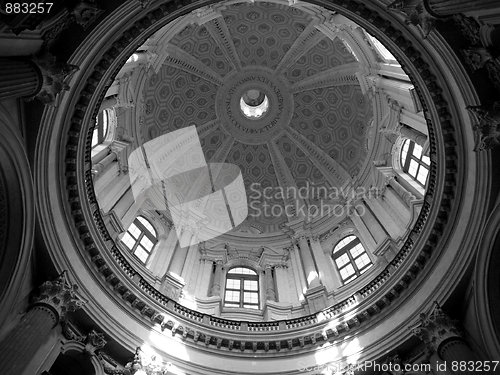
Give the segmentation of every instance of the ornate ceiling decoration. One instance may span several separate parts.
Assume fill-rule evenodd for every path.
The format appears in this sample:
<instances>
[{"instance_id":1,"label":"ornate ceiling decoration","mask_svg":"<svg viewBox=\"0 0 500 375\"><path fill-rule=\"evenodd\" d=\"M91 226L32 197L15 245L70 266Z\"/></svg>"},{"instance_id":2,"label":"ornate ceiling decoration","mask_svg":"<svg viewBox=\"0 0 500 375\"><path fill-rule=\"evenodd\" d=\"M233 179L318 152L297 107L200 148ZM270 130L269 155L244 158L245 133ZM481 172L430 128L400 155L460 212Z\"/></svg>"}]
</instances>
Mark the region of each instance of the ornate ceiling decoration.
<instances>
[{"instance_id":1,"label":"ornate ceiling decoration","mask_svg":"<svg viewBox=\"0 0 500 375\"><path fill-rule=\"evenodd\" d=\"M346 186L366 165L368 150L365 146L366 130L372 115L371 103L363 93L356 76L361 66L343 39L326 35L317 27L321 22L319 18L296 8L272 3L261 2L231 4L199 12L197 19L166 40L162 37L163 65L156 72L151 71L144 87L145 107L144 122L146 130L136 132L144 135L144 142L166 133L191 125L197 126L207 162L232 162L242 169L250 203L252 193L249 188L258 185L260 190L268 187L272 191L281 186L316 186L335 187ZM250 90L257 90L263 93L268 101L265 114L253 118L244 114L241 105L242 97ZM268 232L274 232L292 216L277 208L274 214L250 216ZM279 198L266 202L279 208L289 205ZM309 197L303 201L308 205L319 197Z\"/></svg>"},{"instance_id":2,"label":"ornate ceiling decoration","mask_svg":"<svg viewBox=\"0 0 500 375\"><path fill-rule=\"evenodd\" d=\"M70 256L81 256L103 276L92 280L109 286L106 293L112 290L134 309L134 320L140 312L144 322L162 323L165 319L161 312L168 311L168 315L187 320L195 327L201 324L203 316L181 306L163 296L141 276L136 273L111 240L101 215L91 183L90 154L89 129L89 119L94 119L100 104L98 97L106 92L109 78L133 51L127 44L138 45L146 26L161 19L169 17L184 5L171 3L163 4L123 27L124 33L108 32L111 45L101 59L91 55L79 58L89 62L88 81L75 88L73 94L75 101L69 102L58 108L51 108L51 114L60 121L45 120L43 145L49 145L49 131L67 130L66 147L53 151L51 147L42 147L37 151L56 153L66 172L65 189L53 189L54 164L52 159L40 158L41 164L37 171L37 177L43 192L39 196L44 212L72 215L74 225L72 234L79 233L79 239L73 236L70 241L64 237L60 228L42 229L53 236L47 236L51 251L61 256L56 267L63 268L68 265ZM467 168L457 155L457 145L464 139L462 133L456 131L459 120L451 115L453 99L447 91L442 89L446 84L435 61L414 47L411 35L402 33L398 22L393 25L386 14L366 7L365 3L350 1L349 10L339 8L369 30L378 29L386 42L392 39L399 48L394 53L402 59L415 82L428 119L431 154L434 162L431 167L430 181L424 206L408 240L398 255L382 274L358 292L364 297L363 307L373 305L363 312L360 306L356 305L357 314L363 314L367 320L355 317L351 326L348 321L341 323L344 328L335 328L323 338L331 342L339 340L338 334L352 336L357 328L372 320L371 315L391 313L395 302L387 298L388 290L396 300L404 289L409 288L411 292L421 288L428 270L421 271L444 253L442 244L449 242L449 224L457 220L457 212L463 212L460 197L466 180L460 177ZM339 317L351 312L352 296L329 308L332 312L322 324L339 323ZM290 321L281 321L279 330L286 330L310 324L315 315ZM48 205L60 200L61 191L65 191L68 202L61 211L58 204ZM217 121L211 121L201 126L200 133L216 127ZM460 264L466 252L453 252L454 263ZM216 319L218 325L234 326L232 321ZM270 155L274 163L277 155L273 151L275 147L271 142ZM258 336L257 341L270 340L267 334ZM262 325L273 327L279 322L269 322ZM84 267L73 267L75 272L83 272ZM195 343L201 335L197 332L193 338ZM401 334L394 329L389 337ZM75 240L80 247L73 253ZM177 331L176 325L172 324L172 332ZM240 338L247 340L248 332ZM204 338L207 347L212 343ZM444 167L445 156L447 160L446 171ZM316 337L310 343L316 345ZM228 349L234 348L230 342ZM77 99L79 104L73 105Z\"/></svg>"}]
</instances>

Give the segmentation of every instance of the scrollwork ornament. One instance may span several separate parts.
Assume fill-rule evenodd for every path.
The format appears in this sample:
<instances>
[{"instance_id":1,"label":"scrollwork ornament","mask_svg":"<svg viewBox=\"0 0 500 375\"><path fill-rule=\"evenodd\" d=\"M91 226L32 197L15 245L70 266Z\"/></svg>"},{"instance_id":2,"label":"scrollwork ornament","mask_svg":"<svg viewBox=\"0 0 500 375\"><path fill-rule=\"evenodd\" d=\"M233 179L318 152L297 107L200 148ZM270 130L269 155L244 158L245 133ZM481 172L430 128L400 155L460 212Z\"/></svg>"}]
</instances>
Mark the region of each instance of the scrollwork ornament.
<instances>
[{"instance_id":1,"label":"scrollwork ornament","mask_svg":"<svg viewBox=\"0 0 500 375\"><path fill-rule=\"evenodd\" d=\"M436 18L429 14L425 8L422 0L396 0L387 6L388 11L394 11L404 15L406 17L405 22L416 26L420 26L422 33L422 37L425 38L435 29L435 24Z\"/></svg>"},{"instance_id":2,"label":"scrollwork ornament","mask_svg":"<svg viewBox=\"0 0 500 375\"><path fill-rule=\"evenodd\" d=\"M107 342L105 339L103 334L98 332L94 330L91 330L85 339L85 343L84 354L91 356L91 355L95 355L97 350L101 349L105 346Z\"/></svg>"},{"instance_id":3,"label":"scrollwork ornament","mask_svg":"<svg viewBox=\"0 0 500 375\"><path fill-rule=\"evenodd\" d=\"M56 60L56 58L46 51L38 56L33 56L32 59L38 66L42 72L43 80L43 85L40 91L33 97L26 100L29 101L36 99L40 100L44 105L52 104L55 102L57 95L63 91L68 91L70 88L69 81L75 72L79 70L78 66L66 63L62 63Z\"/></svg>"},{"instance_id":4,"label":"scrollwork ornament","mask_svg":"<svg viewBox=\"0 0 500 375\"><path fill-rule=\"evenodd\" d=\"M489 108L482 106L467 106L466 108L478 119L478 123L473 126L473 128L475 135L475 146L474 151L481 151L497 147L500 143L500 102L496 102Z\"/></svg>"}]
</instances>

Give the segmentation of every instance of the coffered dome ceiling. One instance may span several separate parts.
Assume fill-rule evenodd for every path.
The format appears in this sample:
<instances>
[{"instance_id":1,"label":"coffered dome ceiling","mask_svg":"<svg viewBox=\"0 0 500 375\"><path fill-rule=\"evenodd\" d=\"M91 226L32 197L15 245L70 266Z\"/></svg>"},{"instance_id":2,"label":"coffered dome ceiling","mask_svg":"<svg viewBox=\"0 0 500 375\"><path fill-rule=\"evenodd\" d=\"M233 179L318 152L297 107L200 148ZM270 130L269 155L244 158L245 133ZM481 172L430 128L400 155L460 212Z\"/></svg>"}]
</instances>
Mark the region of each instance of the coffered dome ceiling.
<instances>
[{"instance_id":1,"label":"coffered dome ceiling","mask_svg":"<svg viewBox=\"0 0 500 375\"><path fill-rule=\"evenodd\" d=\"M167 38L157 34L154 39L161 40L161 56L156 56L162 65L148 71L143 86L144 106L136 133L143 144L161 135L192 125L196 126L206 162L233 163L241 169L250 204L255 190L275 192L281 187L324 187L328 189L345 187L367 167L368 146L367 133L372 117L372 104L363 91L355 74L359 73L361 65L344 39L325 35L318 27L318 17L298 9L279 4L258 2L233 4L206 9L207 16L198 11L198 19L192 23L186 22L179 31ZM264 232L275 232L287 220L285 199L273 196L265 202L275 208L274 213L265 215L260 202L249 206L248 224ZM252 118L243 113L242 98L250 89L266 98L265 114ZM313 193L305 197L304 204L309 205L322 198Z\"/></svg>"}]
</instances>

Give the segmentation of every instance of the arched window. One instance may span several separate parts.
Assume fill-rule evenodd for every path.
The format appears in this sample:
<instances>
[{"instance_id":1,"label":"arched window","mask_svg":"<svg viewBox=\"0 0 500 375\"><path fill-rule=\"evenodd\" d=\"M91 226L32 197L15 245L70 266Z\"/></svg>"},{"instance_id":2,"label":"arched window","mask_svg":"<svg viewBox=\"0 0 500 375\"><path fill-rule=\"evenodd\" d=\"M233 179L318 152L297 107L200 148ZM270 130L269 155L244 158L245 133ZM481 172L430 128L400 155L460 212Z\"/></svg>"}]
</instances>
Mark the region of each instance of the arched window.
<instances>
[{"instance_id":1,"label":"arched window","mask_svg":"<svg viewBox=\"0 0 500 375\"><path fill-rule=\"evenodd\" d=\"M157 240L157 234L155 229L147 219L139 215L130 226L121 240L127 247L141 262L146 263Z\"/></svg>"},{"instance_id":2,"label":"arched window","mask_svg":"<svg viewBox=\"0 0 500 375\"><path fill-rule=\"evenodd\" d=\"M93 148L102 143L103 143L107 136L109 130L110 120L110 113L107 109L99 113L96 119L96 124L92 136L92 142L91 147Z\"/></svg>"},{"instance_id":3,"label":"arched window","mask_svg":"<svg viewBox=\"0 0 500 375\"><path fill-rule=\"evenodd\" d=\"M425 188L429 171L430 165L430 157L423 155L422 147L413 141L406 139L403 144L401 151L401 162L402 170L414 179L420 185Z\"/></svg>"},{"instance_id":4,"label":"arched window","mask_svg":"<svg viewBox=\"0 0 500 375\"><path fill-rule=\"evenodd\" d=\"M371 267L372 263L360 241L355 235L349 235L337 243L333 250L332 256L339 271L344 285L353 280L362 274Z\"/></svg>"},{"instance_id":5,"label":"arched window","mask_svg":"<svg viewBox=\"0 0 500 375\"><path fill-rule=\"evenodd\" d=\"M244 308L259 309L259 279L257 273L250 268L242 267L236 267L228 271L226 281L224 305L226 307L239 307Z\"/></svg>"}]
</instances>

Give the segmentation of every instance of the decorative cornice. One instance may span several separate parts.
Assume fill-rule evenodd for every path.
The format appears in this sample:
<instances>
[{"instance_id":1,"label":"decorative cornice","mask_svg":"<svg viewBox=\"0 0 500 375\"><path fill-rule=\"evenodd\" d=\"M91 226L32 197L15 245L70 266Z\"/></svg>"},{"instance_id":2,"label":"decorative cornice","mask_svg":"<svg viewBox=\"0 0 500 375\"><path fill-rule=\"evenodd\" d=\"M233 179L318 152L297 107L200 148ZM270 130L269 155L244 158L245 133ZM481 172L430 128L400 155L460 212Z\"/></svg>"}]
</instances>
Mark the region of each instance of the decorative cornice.
<instances>
[{"instance_id":1,"label":"decorative cornice","mask_svg":"<svg viewBox=\"0 0 500 375\"><path fill-rule=\"evenodd\" d=\"M120 281L121 274L116 274L100 255L103 250L89 233L89 226L96 226L103 239L109 243L109 235L99 214L87 218L82 212L81 207L88 201L94 215L98 207L91 182L81 189L77 183L76 173L85 174L85 179L90 182L90 143L85 152L84 163L80 163L82 154L78 150L80 139L86 139L88 134L83 132L85 118L95 116L98 107L89 108L89 98L106 92L106 79L119 71L120 62L114 62L119 56L124 59L127 54L123 52L129 43L137 43L146 28L184 5L170 2L159 6L147 13L118 37L100 61L89 67L89 78L85 87L81 88L79 101L71 117L71 127L68 137L66 154L67 192L76 229L89 258L105 276L111 287L116 286ZM348 12L353 12L391 39L402 49L394 54L403 53L406 59L414 63L412 68L417 74L418 82L423 81L427 86L426 90L432 99L421 102L436 106L436 118L429 117L428 121L431 146L431 159L435 161L436 145L435 132L442 128L448 135L441 147L443 152L453 160L456 158L456 142L454 132L454 122L432 69L425 61L425 56L421 55L403 35L391 25L382 13L378 13L355 1L350 1ZM164 310L186 320L188 324L196 327L205 319L214 319L181 306L160 293L140 276L125 259L118 248L111 243L109 252L126 277L135 277L143 294L138 297L125 287L112 289L119 295L147 320L156 323L162 323L165 317L156 310ZM454 173L450 171L443 174L447 189L445 197L441 197L440 206L436 206L440 213L440 222L428 237L425 245L417 249L412 249L417 238L422 233L434 199L437 175L437 168L434 162L431 167L427 197L418 220L407 242L389 265L394 268L399 268L411 250L419 265L413 272L419 273L436 247L446 224L452 207L455 194ZM364 325L368 318L383 311L393 300L397 299L402 290L411 286L415 279L403 272L400 279L389 285L389 272L387 268L378 276L358 293L365 299L371 295L374 306L359 308L357 319L341 322L327 331L326 339L336 339L350 330ZM305 325L320 332L325 324L318 325L318 317L314 314L306 317L278 322L279 330L289 334L297 334ZM328 319L337 319L357 303L353 296L320 312ZM374 294L383 285L390 289L390 299L387 294L378 297ZM279 346L274 341L267 343L266 351L271 349L278 350ZM242 323L224 319L225 324L238 326ZM317 339L313 342L304 340L304 344L314 345ZM229 340L228 348L232 349L234 340ZM274 326L277 322L267 322L265 326ZM87 197L79 196L85 190ZM427 104L423 111L428 112ZM87 111L92 113L85 115Z\"/></svg>"}]
</instances>

